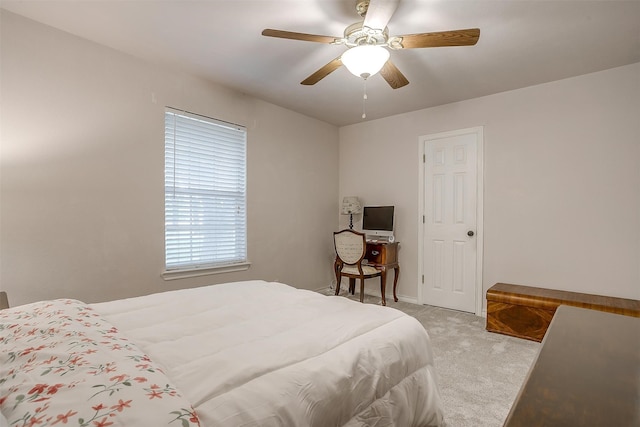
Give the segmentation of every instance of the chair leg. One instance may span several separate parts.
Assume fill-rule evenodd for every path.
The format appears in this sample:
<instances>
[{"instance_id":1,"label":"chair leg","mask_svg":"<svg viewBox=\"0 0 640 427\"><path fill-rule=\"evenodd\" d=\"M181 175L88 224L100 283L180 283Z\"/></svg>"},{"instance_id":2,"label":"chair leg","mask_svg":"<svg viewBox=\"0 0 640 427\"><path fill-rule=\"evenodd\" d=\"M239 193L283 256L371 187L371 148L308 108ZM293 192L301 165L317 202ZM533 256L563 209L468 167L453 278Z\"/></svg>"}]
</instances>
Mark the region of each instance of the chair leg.
<instances>
[{"instance_id":1,"label":"chair leg","mask_svg":"<svg viewBox=\"0 0 640 427\"><path fill-rule=\"evenodd\" d=\"M364 297L364 280L365 280L362 276L360 279L361 284L360 291L360 302L363 303Z\"/></svg>"},{"instance_id":2,"label":"chair leg","mask_svg":"<svg viewBox=\"0 0 640 427\"><path fill-rule=\"evenodd\" d=\"M382 305L385 306L386 306L385 289L385 280L387 280L381 274L380 278L381 284L380 282L381 292Z\"/></svg>"},{"instance_id":3,"label":"chair leg","mask_svg":"<svg viewBox=\"0 0 640 427\"><path fill-rule=\"evenodd\" d=\"M354 295L355 293L355 278L349 278L349 291L351 295Z\"/></svg>"},{"instance_id":4,"label":"chair leg","mask_svg":"<svg viewBox=\"0 0 640 427\"><path fill-rule=\"evenodd\" d=\"M341 275L336 269L336 286L335 295L339 295L340 289L341 279Z\"/></svg>"}]
</instances>

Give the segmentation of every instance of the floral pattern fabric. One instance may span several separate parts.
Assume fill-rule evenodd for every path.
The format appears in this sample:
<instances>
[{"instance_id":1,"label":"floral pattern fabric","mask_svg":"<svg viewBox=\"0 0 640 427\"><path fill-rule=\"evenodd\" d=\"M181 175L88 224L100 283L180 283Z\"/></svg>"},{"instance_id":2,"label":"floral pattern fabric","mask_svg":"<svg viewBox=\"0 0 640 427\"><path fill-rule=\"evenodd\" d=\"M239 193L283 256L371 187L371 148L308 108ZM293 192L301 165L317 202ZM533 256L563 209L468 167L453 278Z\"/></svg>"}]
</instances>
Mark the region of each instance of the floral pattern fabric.
<instances>
[{"instance_id":1,"label":"floral pattern fabric","mask_svg":"<svg viewBox=\"0 0 640 427\"><path fill-rule=\"evenodd\" d=\"M0 311L0 425L4 421L10 426L58 426L69 425L82 427L133 426L162 426L191 427L200 425L197 415L190 404L173 385L160 366L155 363L136 346L90 307L79 301L67 299L35 303Z\"/></svg>"}]
</instances>

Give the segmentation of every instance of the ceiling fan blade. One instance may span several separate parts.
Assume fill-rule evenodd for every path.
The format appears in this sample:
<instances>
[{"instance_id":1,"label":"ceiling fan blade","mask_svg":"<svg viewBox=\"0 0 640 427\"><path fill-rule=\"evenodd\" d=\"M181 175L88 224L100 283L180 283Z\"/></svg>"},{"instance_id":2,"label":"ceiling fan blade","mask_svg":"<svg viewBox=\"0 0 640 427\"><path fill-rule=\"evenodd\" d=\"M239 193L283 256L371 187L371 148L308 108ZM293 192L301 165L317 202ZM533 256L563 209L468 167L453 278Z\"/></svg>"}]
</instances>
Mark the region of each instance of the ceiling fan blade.
<instances>
[{"instance_id":1,"label":"ceiling fan blade","mask_svg":"<svg viewBox=\"0 0 640 427\"><path fill-rule=\"evenodd\" d=\"M363 25L365 27L378 30L384 30L398 6L399 0L370 0L370 2L365 17Z\"/></svg>"},{"instance_id":2,"label":"ceiling fan blade","mask_svg":"<svg viewBox=\"0 0 640 427\"><path fill-rule=\"evenodd\" d=\"M449 31L426 33L398 36L401 48L407 49L433 47L458 46L468 46L477 44L480 34L480 29L479 28L468 29Z\"/></svg>"},{"instance_id":3,"label":"ceiling fan blade","mask_svg":"<svg viewBox=\"0 0 640 427\"><path fill-rule=\"evenodd\" d=\"M314 42L332 44L330 43L335 43L341 39L339 38L329 36L309 34L279 30L271 29L266 29L262 31L262 36L275 37L280 38L297 40Z\"/></svg>"},{"instance_id":4,"label":"ceiling fan blade","mask_svg":"<svg viewBox=\"0 0 640 427\"><path fill-rule=\"evenodd\" d=\"M392 62L388 60L383 67L380 72L380 73L387 82L393 89L397 89L401 87L405 86L410 83L406 78Z\"/></svg>"},{"instance_id":5,"label":"ceiling fan blade","mask_svg":"<svg viewBox=\"0 0 640 427\"><path fill-rule=\"evenodd\" d=\"M303 85L314 85L322 79L334 71L342 65L342 62L340 56L319 69L300 83Z\"/></svg>"}]
</instances>

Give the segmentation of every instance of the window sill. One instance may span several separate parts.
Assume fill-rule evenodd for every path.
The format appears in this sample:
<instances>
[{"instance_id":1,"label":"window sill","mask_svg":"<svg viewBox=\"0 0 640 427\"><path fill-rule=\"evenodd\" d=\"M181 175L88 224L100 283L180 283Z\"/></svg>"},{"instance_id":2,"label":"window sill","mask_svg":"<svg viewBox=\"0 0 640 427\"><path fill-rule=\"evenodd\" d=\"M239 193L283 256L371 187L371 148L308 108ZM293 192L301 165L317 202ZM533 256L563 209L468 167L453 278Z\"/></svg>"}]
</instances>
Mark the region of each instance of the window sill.
<instances>
[{"instance_id":1,"label":"window sill","mask_svg":"<svg viewBox=\"0 0 640 427\"><path fill-rule=\"evenodd\" d=\"M165 281L188 278L233 272L248 270L251 264L249 261L237 264L213 267L202 268L167 270L162 273L162 277Z\"/></svg>"}]
</instances>

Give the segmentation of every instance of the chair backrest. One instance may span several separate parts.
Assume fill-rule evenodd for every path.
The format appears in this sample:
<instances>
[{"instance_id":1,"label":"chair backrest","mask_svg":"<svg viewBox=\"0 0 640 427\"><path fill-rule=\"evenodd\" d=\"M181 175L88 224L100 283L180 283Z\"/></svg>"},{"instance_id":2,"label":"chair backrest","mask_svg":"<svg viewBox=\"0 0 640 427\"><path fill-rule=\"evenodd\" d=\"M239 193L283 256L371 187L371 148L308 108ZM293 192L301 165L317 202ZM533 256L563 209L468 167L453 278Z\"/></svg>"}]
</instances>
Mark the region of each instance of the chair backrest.
<instances>
[{"instance_id":1,"label":"chair backrest","mask_svg":"<svg viewBox=\"0 0 640 427\"><path fill-rule=\"evenodd\" d=\"M337 256L346 264L350 264L351 265L356 264L364 258L366 246L365 234L350 229L346 229L338 232L334 232L334 244Z\"/></svg>"}]
</instances>

